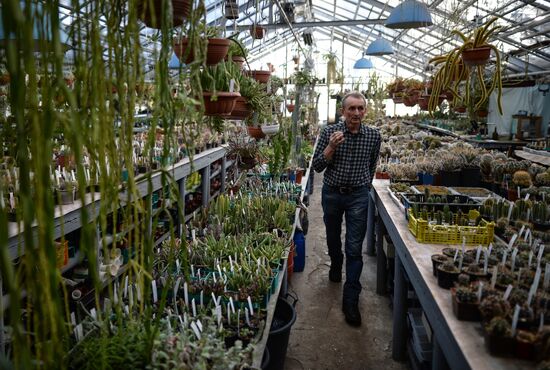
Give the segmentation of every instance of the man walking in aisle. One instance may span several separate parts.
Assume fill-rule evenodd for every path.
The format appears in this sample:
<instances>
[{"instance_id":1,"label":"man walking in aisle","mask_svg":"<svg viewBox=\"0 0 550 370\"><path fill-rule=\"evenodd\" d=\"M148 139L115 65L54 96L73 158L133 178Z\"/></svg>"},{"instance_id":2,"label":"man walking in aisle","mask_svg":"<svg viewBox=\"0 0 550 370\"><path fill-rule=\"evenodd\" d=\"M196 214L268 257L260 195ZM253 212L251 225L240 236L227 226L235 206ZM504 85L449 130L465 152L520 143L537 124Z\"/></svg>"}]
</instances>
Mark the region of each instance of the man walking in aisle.
<instances>
[{"instance_id":1,"label":"man walking in aisle","mask_svg":"<svg viewBox=\"0 0 550 370\"><path fill-rule=\"evenodd\" d=\"M345 121L326 127L321 133L313 159L313 168L318 172L325 170L322 192L322 204L329 256L332 260L328 278L332 282L340 282L342 277L343 256L341 239L342 221L344 214L346 221L345 249L346 263L346 280L344 286L342 308L347 323L353 326L361 326L361 316L358 306L359 295L361 291L360 277L362 272L362 245L366 234L369 193L380 151L381 135L377 129L361 124L366 111L366 99L360 92L352 92L345 95L342 101L342 113Z\"/></svg>"}]
</instances>

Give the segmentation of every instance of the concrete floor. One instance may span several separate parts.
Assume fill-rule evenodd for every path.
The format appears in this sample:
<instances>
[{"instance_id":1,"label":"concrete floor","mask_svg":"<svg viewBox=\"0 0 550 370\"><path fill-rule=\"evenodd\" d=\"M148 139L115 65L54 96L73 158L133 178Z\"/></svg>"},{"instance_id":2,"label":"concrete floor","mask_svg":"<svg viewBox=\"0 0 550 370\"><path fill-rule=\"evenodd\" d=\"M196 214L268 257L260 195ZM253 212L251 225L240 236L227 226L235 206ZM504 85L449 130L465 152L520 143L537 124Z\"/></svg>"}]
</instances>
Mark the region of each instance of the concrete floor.
<instances>
[{"instance_id":1,"label":"concrete floor","mask_svg":"<svg viewBox=\"0 0 550 370\"><path fill-rule=\"evenodd\" d=\"M299 301L296 306L297 319L291 331L285 364L285 370L319 370L330 369L353 370L401 370L410 368L405 364L396 362L391 359L392 338L392 321L389 297L377 296L375 291L376 267L376 258L364 255L364 266L361 281L363 288L360 298L360 308L363 322L361 327L355 328L346 324L341 308L343 283L333 283L328 280L328 273L330 265L330 259L327 253L325 231L322 217L321 198L322 175L316 173L313 193L310 197L310 203L308 208L309 222L309 229L306 239L306 263L304 272L294 273L289 284L289 292L297 294Z\"/></svg>"}]
</instances>

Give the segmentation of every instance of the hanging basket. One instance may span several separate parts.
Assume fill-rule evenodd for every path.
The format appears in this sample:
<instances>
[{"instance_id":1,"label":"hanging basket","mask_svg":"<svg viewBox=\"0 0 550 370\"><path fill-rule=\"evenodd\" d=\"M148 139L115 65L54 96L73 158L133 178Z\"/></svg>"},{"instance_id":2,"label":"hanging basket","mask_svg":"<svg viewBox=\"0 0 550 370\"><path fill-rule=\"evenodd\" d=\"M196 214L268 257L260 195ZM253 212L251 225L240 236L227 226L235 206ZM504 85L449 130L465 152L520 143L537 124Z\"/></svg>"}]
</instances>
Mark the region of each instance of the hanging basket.
<instances>
[{"instance_id":1,"label":"hanging basket","mask_svg":"<svg viewBox=\"0 0 550 370\"><path fill-rule=\"evenodd\" d=\"M263 38L265 35L265 28L261 26L255 24L250 26L250 33L253 39L263 39Z\"/></svg>"},{"instance_id":2,"label":"hanging basket","mask_svg":"<svg viewBox=\"0 0 550 370\"><path fill-rule=\"evenodd\" d=\"M243 120L247 118L252 114L252 110L251 107L248 103L247 99L241 96L236 99L235 105L232 111L230 116L232 119L239 120Z\"/></svg>"},{"instance_id":3,"label":"hanging basket","mask_svg":"<svg viewBox=\"0 0 550 370\"><path fill-rule=\"evenodd\" d=\"M466 49L462 51L462 59L465 65L470 66L475 66L482 65L486 64L489 60L491 51L491 46L482 46L476 48Z\"/></svg>"},{"instance_id":4,"label":"hanging basket","mask_svg":"<svg viewBox=\"0 0 550 370\"><path fill-rule=\"evenodd\" d=\"M405 106L412 107L416 105L420 96L420 91L418 90L407 90L404 95L403 98L403 102Z\"/></svg>"},{"instance_id":5,"label":"hanging basket","mask_svg":"<svg viewBox=\"0 0 550 370\"><path fill-rule=\"evenodd\" d=\"M266 135L272 135L276 134L279 130L280 129L280 125L278 124L273 124L271 125L262 125L261 127L261 131Z\"/></svg>"},{"instance_id":6,"label":"hanging basket","mask_svg":"<svg viewBox=\"0 0 550 370\"><path fill-rule=\"evenodd\" d=\"M236 92L216 92L217 99L212 101L213 94L210 92L203 92L204 105L205 109L205 115L210 116L225 116L230 115L235 106L237 98L240 97L240 94Z\"/></svg>"},{"instance_id":7,"label":"hanging basket","mask_svg":"<svg viewBox=\"0 0 550 370\"><path fill-rule=\"evenodd\" d=\"M150 28L161 29L161 22L163 15L162 0L140 0L137 5L138 17ZM172 0L172 26L175 27L182 25L185 19L187 19L190 13L192 5L191 0Z\"/></svg>"},{"instance_id":8,"label":"hanging basket","mask_svg":"<svg viewBox=\"0 0 550 370\"><path fill-rule=\"evenodd\" d=\"M224 60L229 50L230 40L223 38L210 38L208 40L206 62L207 65L214 65ZM183 38L179 41L174 41L173 45L174 47L174 51L179 60L186 64L188 64L194 61L194 51L191 47L188 51L188 38Z\"/></svg>"},{"instance_id":9,"label":"hanging basket","mask_svg":"<svg viewBox=\"0 0 550 370\"><path fill-rule=\"evenodd\" d=\"M236 0L226 0L225 5L225 18L228 19L234 20L239 18L239 8L237 3Z\"/></svg>"},{"instance_id":10,"label":"hanging basket","mask_svg":"<svg viewBox=\"0 0 550 370\"><path fill-rule=\"evenodd\" d=\"M247 74L258 82L261 83L266 83L270 80L271 73L270 71L256 70L252 70L247 73Z\"/></svg>"},{"instance_id":11,"label":"hanging basket","mask_svg":"<svg viewBox=\"0 0 550 370\"><path fill-rule=\"evenodd\" d=\"M261 127L251 126L247 126L247 128L249 136L255 139L261 139L265 137L265 135L262 130Z\"/></svg>"}]
</instances>

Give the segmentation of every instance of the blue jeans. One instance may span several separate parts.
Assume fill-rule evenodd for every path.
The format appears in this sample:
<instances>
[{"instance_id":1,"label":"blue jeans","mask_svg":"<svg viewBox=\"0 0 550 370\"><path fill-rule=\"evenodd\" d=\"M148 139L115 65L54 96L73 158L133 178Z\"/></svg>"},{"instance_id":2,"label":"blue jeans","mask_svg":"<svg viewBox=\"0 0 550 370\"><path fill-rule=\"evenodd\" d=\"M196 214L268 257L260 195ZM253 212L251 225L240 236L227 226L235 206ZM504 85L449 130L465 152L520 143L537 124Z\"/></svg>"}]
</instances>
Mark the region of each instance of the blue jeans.
<instances>
[{"instance_id":1,"label":"blue jeans","mask_svg":"<svg viewBox=\"0 0 550 370\"><path fill-rule=\"evenodd\" d=\"M369 186L364 186L349 194L342 194L324 185L322 191L322 206L324 214L323 218L325 225L328 249L332 267L341 268L343 261L341 235L343 215L345 215L346 223L345 248L346 262L346 281L344 285L343 298L344 304L357 304L361 290L360 278L363 266L362 253L362 247L366 232L367 224L367 215L369 199Z\"/></svg>"}]
</instances>

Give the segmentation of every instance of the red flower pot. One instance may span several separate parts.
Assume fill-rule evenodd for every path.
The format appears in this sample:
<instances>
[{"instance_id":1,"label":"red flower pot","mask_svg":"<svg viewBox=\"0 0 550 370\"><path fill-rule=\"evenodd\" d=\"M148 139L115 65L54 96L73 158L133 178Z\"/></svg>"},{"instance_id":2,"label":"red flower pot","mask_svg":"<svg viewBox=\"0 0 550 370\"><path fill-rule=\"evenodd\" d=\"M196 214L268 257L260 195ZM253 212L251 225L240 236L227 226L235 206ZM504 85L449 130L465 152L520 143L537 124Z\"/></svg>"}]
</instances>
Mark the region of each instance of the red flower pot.
<instances>
[{"instance_id":1,"label":"red flower pot","mask_svg":"<svg viewBox=\"0 0 550 370\"><path fill-rule=\"evenodd\" d=\"M235 105L231 113L230 117L233 119L239 120L243 120L247 118L251 115L252 111L251 107L248 103L247 99L241 96L236 99Z\"/></svg>"},{"instance_id":2,"label":"red flower pot","mask_svg":"<svg viewBox=\"0 0 550 370\"><path fill-rule=\"evenodd\" d=\"M491 46L482 46L475 48L467 49L462 51L462 59L465 65L472 66L483 65L487 63L490 57L491 50Z\"/></svg>"},{"instance_id":3,"label":"red flower pot","mask_svg":"<svg viewBox=\"0 0 550 370\"><path fill-rule=\"evenodd\" d=\"M215 65L224 59L228 52L230 43L230 39L216 38L208 39L206 63L208 65ZM194 52L192 48L188 48L188 38L184 38L179 41L174 41L174 51L177 57L184 63L188 64L194 61Z\"/></svg>"},{"instance_id":4,"label":"red flower pot","mask_svg":"<svg viewBox=\"0 0 550 370\"><path fill-rule=\"evenodd\" d=\"M265 137L265 135L261 129L261 127L249 126L247 126L247 128L249 136L255 139L261 139Z\"/></svg>"},{"instance_id":5,"label":"red flower pot","mask_svg":"<svg viewBox=\"0 0 550 370\"><path fill-rule=\"evenodd\" d=\"M251 70L253 71L248 71L247 74L260 83L267 83L269 80L271 73L270 71L256 70Z\"/></svg>"},{"instance_id":6,"label":"red flower pot","mask_svg":"<svg viewBox=\"0 0 550 370\"><path fill-rule=\"evenodd\" d=\"M287 111L288 110L291 114L294 111L295 107L295 105L293 104L286 104Z\"/></svg>"},{"instance_id":7,"label":"red flower pot","mask_svg":"<svg viewBox=\"0 0 550 370\"><path fill-rule=\"evenodd\" d=\"M238 65L239 69L242 69L245 62L245 58L240 56L232 56L231 58L234 63Z\"/></svg>"},{"instance_id":8,"label":"red flower pot","mask_svg":"<svg viewBox=\"0 0 550 370\"><path fill-rule=\"evenodd\" d=\"M237 98L240 97L240 94L236 92L216 92L217 98L216 100L212 100L212 92L203 92L204 105L205 109L205 115L210 116L222 116L231 114L231 113L235 106Z\"/></svg>"}]
</instances>

